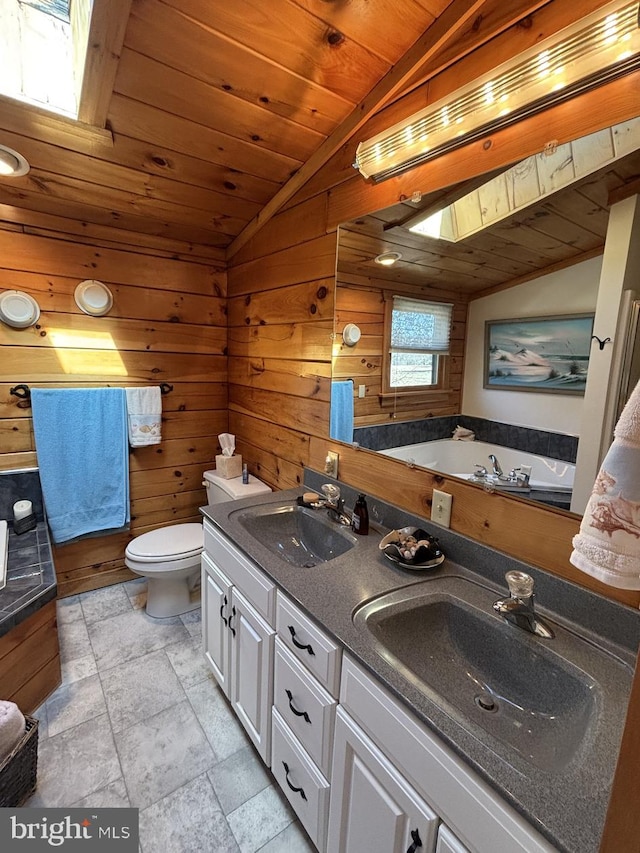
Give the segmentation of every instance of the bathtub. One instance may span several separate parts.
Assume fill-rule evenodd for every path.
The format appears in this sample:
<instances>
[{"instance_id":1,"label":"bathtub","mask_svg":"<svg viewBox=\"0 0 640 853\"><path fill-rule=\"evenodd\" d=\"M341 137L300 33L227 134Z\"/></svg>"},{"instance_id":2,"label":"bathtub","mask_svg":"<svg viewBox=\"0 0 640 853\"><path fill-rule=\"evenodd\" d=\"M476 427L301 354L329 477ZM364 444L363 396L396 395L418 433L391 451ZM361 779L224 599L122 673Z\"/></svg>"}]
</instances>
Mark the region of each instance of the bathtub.
<instances>
[{"instance_id":1,"label":"bathtub","mask_svg":"<svg viewBox=\"0 0 640 853\"><path fill-rule=\"evenodd\" d=\"M444 439L402 446L379 451L383 454L403 461L463 479L469 479L476 470L476 465L484 465L491 474L492 465L488 458L491 453L496 456L505 475L515 468L531 465L530 488L535 490L559 492L572 492L576 466L570 463L479 441L464 441L449 439Z\"/></svg>"}]
</instances>

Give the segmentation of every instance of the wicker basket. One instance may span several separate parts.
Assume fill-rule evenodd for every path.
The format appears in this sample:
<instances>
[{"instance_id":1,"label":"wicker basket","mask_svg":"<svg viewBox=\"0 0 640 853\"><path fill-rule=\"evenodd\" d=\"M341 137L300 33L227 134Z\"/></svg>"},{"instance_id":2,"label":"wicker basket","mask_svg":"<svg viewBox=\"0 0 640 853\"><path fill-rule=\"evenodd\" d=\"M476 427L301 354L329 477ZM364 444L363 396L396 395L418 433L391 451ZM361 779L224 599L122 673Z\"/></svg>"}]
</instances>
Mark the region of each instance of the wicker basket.
<instances>
[{"instance_id":1,"label":"wicker basket","mask_svg":"<svg viewBox=\"0 0 640 853\"><path fill-rule=\"evenodd\" d=\"M13 750L0 765L0 807L20 807L35 790L37 782L38 720L25 715L26 727L25 733Z\"/></svg>"}]
</instances>

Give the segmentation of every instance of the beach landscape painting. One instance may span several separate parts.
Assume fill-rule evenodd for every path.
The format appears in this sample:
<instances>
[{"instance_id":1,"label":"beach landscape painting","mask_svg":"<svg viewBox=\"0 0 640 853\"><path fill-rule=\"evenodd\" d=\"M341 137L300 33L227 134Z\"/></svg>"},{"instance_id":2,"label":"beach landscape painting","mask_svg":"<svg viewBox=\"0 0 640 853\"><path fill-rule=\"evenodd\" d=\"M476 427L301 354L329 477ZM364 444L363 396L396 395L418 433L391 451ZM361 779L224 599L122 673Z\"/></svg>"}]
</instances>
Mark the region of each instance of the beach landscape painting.
<instances>
[{"instance_id":1,"label":"beach landscape painting","mask_svg":"<svg viewBox=\"0 0 640 853\"><path fill-rule=\"evenodd\" d=\"M594 318L593 314L571 315L487 321L485 325L485 354L484 387L494 389L562 393L567 394L584 394L587 376Z\"/></svg>"}]
</instances>

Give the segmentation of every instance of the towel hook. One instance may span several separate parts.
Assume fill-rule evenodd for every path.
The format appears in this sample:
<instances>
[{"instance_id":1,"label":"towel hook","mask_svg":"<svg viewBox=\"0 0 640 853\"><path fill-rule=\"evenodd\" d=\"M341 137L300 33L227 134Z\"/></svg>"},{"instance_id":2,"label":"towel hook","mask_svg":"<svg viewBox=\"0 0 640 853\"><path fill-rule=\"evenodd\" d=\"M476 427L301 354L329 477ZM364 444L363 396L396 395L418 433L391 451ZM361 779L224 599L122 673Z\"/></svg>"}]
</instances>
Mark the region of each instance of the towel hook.
<instances>
[{"instance_id":1,"label":"towel hook","mask_svg":"<svg viewBox=\"0 0 640 853\"><path fill-rule=\"evenodd\" d=\"M603 340L601 340L598 336L594 335L592 335L591 340L595 340L594 339L598 342L599 348L601 351L605 349L604 348L605 344L610 343L612 338L608 337Z\"/></svg>"},{"instance_id":2,"label":"towel hook","mask_svg":"<svg viewBox=\"0 0 640 853\"><path fill-rule=\"evenodd\" d=\"M165 395L168 394L173 391L173 386L168 383L161 383L160 386L161 395Z\"/></svg>"}]
</instances>

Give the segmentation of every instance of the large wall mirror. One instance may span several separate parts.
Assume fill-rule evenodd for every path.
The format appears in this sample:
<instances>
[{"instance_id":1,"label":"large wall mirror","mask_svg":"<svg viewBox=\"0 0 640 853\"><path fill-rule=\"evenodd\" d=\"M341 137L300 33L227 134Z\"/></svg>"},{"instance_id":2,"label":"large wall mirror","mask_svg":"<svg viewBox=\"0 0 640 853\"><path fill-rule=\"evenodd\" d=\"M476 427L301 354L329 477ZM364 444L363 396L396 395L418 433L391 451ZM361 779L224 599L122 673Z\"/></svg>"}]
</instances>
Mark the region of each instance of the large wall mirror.
<instances>
[{"instance_id":1,"label":"large wall mirror","mask_svg":"<svg viewBox=\"0 0 640 853\"><path fill-rule=\"evenodd\" d=\"M549 150L496 175L485 176L472 185L452 187L436 205L417 198L344 224L339 228L336 303L336 339L332 377L335 382L353 381L355 440L362 446L397 454L400 465L408 461L402 446L429 443L421 457L412 447L408 462L468 479L481 464L494 473L485 448L473 443L432 444L451 437L458 423L476 433L476 438L499 447L498 462L505 475L523 463L528 452L548 460L535 467L526 488L526 466L518 484L502 481L497 487L522 499L537 500L560 510L582 513L565 478L567 465L580 465L579 443L585 419L597 420L592 406L619 408L618 400L612 401L607 376L600 378L601 389L574 393L576 374L602 356L610 360L615 342L609 340L603 351L595 341L588 349L588 363L577 340L543 339L553 331L544 325L536 339L524 324L510 328L513 339L504 358L506 366L537 367L537 359L549 370L549 387L533 390L514 381L513 387L486 387L487 324L495 320L595 316L606 281L602 278L610 241L620 241L613 208L630 201L626 186L640 177L640 118L634 120ZM453 319L447 385L425 397L382 393L385 303L395 294L453 303ZM617 318L631 311L633 297L628 270L620 272L628 308L621 299ZM354 323L362 333L354 345L342 341L342 330ZM409 230L420 220L430 216L431 235ZM392 266L382 265L375 259L390 252L400 256ZM431 463L455 448L456 457L436 466ZM565 362L556 361L558 347L564 348ZM623 352L614 357L622 364Z\"/></svg>"}]
</instances>

